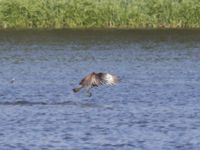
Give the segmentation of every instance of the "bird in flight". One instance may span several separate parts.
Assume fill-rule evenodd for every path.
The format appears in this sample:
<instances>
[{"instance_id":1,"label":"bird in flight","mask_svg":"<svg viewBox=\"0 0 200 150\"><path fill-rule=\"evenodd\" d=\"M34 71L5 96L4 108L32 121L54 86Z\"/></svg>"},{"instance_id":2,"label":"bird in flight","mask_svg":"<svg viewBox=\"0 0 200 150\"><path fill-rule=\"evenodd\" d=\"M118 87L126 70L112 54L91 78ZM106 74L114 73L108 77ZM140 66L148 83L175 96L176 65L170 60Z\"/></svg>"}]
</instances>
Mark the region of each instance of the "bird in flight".
<instances>
[{"instance_id":1,"label":"bird in flight","mask_svg":"<svg viewBox=\"0 0 200 150\"><path fill-rule=\"evenodd\" d=\"M114 75L107 73L100 73L102 72L98 73L93 72L91 73L82 79L79 84L79 87L74 88L73 90L75 93L80 91L82 88L86 89L88 94L90 95L88 96L92 96L92 93L90 93L90 89L94 87L97 87L101 85L114 85L118 83L120 81L118 77Z\"/></svg>"}]
</instances>

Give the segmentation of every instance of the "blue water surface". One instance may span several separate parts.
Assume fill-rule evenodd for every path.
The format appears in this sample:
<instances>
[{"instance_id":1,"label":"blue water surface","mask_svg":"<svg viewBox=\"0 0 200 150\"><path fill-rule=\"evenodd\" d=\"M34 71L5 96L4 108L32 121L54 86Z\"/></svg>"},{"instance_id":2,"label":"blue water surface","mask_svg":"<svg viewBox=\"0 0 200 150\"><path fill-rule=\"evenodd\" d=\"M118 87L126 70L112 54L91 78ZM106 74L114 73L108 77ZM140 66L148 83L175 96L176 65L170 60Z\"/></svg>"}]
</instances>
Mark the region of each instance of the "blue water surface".
<instances>
[{"instance_id":1,"label":"blue water surface","mask_svg":"<svg viewBox=\"0 0 200 150\"><path fill-rule=\"evenodd\" d=\"M119 31L111 30L96 30L90 31L78 30L59 30L55 31L1 31L0 36L0 147L1 150L77 150L176 150L200 150L200 144L200 42L200 31L180 30L138 30L134 31L124 30ZM96 88L92 90L92 97L88 97L85 91L76 94L72 92L72 88L76 87L81 79L86 75L92 71L101 72L108 72L117 75L121 78L120 84L112 87L106 86Z\"/></svg>"}]
</instances>

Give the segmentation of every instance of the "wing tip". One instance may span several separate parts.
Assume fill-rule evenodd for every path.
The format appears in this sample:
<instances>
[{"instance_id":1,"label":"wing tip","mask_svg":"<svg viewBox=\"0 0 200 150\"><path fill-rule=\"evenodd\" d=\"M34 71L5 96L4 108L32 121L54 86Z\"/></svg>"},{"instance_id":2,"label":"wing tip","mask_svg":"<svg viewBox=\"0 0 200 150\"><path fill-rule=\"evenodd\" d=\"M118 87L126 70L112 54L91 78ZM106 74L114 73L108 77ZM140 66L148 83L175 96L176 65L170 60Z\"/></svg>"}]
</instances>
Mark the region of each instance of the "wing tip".
<instances>
[{"instance_id":1,"label":"wing tip","mask_svg":"<svg viewBox=\"0 0 200 150\"><path fill-rule=\"evenodd\" d=\"M107 73L106 72L105 77L104 79L106 84L110 85L114 85L120 82L121 80L118 76Z\"/></svg>"}]
</instances>

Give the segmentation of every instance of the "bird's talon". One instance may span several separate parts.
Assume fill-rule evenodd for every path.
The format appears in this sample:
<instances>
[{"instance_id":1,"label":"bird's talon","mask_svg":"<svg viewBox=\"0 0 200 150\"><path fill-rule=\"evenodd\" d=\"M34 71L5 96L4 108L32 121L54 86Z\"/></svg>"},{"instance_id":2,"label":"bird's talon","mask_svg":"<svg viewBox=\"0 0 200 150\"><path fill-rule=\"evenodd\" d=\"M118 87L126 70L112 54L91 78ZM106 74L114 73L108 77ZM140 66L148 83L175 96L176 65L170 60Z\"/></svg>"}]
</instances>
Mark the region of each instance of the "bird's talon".
<instances>
[{"instance_id":1,"label":"bird's talon","mask_svg":"<svg viewBox=\"0 0 200 150\"><path fill-rule=\"evenodd\" d=\"M92 93L88 93L88 97L91 97L92 95Z\"/></svg>"}]
</instances>

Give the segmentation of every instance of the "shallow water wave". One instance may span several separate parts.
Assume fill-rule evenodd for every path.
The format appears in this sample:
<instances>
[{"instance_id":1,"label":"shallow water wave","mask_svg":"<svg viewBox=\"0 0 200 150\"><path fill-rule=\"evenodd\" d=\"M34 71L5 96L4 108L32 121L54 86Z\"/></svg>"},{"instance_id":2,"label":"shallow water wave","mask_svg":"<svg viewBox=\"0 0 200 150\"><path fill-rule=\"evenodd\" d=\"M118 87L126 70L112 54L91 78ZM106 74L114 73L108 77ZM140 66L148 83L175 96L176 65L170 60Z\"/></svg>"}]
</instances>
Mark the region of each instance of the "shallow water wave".
<instances>
[{"instance_id":1,"label":"shallow water wave","mask_svg":"<svg viewBox=\"0 0 200 150\"><path fill-rule=\"evenodd\" d=\"M73 101L57 102L53 103L43 102L38 102L22 101L17 101L15 102L0 102L0 105L5 105L16 106L20 105L18 106L30 106L41 105L45 105L52 106L50 105L56 106L56 105L60 106L58 105L63 106L74 106L89 107L102 107L102 106L92 102L77 102Z\"/></svg>"},{"instance_id":2,"label":"shallow water wave","mask_svg":"<svg viewBox=\"0 0 200 150\"><path fill-rule=\"evenodd\" d=\"M57 31L13 31L1 32L0 37L0 137L0 149L4 150L11 149L21 150L22 149L41 149L98 150L106 149L113 150L173 150L178 149L183 150L187 149L200 150L200 104L199 100L200 94L200 50L200 35L198 30L194 31L185 30L145 31L115 31L111 30L107 31L91 31L59 30ZM87 74L93 71L109 72L118 75L121 79L120 84L112 87L108 86L100 87L91 90L93 96L89 98L84 90L79 93L73 93L72 89L78 85L80 80Z\"/></svg>"}]
</instances>

